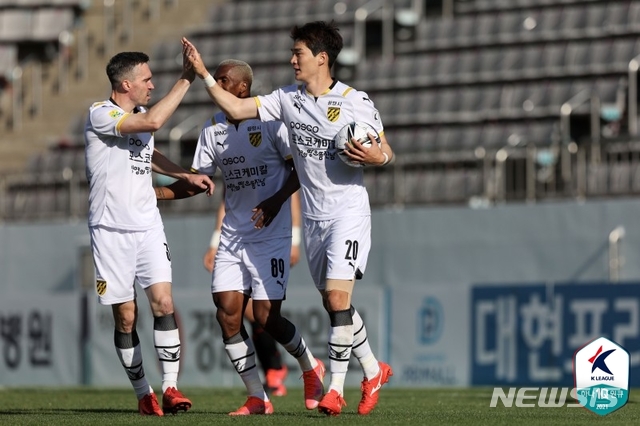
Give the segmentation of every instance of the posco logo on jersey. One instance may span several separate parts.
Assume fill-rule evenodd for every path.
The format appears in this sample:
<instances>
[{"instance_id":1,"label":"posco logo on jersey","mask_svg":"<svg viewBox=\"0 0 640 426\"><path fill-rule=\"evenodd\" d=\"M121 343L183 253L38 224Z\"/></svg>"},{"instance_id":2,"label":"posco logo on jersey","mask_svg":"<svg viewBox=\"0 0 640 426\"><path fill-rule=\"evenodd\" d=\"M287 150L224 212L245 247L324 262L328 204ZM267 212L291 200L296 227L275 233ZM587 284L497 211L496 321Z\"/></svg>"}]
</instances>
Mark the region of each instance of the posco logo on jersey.
<instances>
[{"instance_id":1,"label":"posco logo on jersey","mask_svg":"<svg viewBox=\"0 0 640 426\"><path fill-rule=\"evenodd\" d=\"M224 165L228 165L244 163L245 161L245 157L243 156L239 156L241 157L235 157L223 158L222 160L222 164Z\"/></svg>"},{"instance_id":2,"label":"posco logo on jersey","mask_svg":"<svg viewBox=\"0 0 640 426\"><path fill-rule=\"evenodd\" d=\"M130 137L129 140L129 145L131 146L135 146L140 147L144 149L150 149L148 144L144 142L139 139Z\"/></svg>"},{"instance_id":3,"label":"posco logo on jersey","mask_svg":"<svg viewBox=\"0 0 640 426\"><path fill-rule=\"evenodd\" d=\"M293 122L294 121L290 122L290 128L298 130L308 131L314 133L318 133L319 129L319 127L303 123Z\"/></svg>"}]
</instances>

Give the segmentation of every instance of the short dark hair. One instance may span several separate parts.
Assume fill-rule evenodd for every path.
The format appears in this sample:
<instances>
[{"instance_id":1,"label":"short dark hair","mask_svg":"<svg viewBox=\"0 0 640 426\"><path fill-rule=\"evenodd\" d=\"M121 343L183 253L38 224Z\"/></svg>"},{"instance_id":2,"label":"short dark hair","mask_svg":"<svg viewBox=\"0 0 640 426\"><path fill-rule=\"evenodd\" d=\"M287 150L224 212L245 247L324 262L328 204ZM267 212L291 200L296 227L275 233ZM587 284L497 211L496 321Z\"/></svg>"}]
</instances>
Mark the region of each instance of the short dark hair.
<instances>
[{"instance_id":1,"label":"short dark hair","mask_svg":"<svg viewBox=\"0 0 640 426\"><path fill-rule=\"evenodd\" d=\"M329 60L329 69L335 64L336 59L343 47L343 40L338 28L332 20L329 24L323 21L305 23L302 27L294 26L291 32L291 37L294 41L299 41L304 42L306 46L310 49L314 56L322 52L326 52Z\"/></svg>"},{"instance_id":2,"label":"short dark hair","mask_svg":"<svg viewBox=\"0 0 640 426\"><path fill-rule=\"evenodd\" d=\"M112 87L115 87L128 77L132 71L137 65L149 62L149 57L147 54L140 52L121 52L112 57L106 67L106 72Z\"/></svg>"}]
</instances>

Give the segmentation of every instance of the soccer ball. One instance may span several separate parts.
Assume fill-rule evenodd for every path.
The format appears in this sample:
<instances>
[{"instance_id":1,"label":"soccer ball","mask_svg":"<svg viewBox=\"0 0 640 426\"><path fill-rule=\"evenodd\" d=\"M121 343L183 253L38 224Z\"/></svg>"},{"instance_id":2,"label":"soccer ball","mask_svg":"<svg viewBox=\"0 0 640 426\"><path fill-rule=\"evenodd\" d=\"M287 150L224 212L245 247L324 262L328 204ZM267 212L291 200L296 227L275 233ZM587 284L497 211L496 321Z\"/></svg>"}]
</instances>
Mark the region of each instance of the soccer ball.
<instances>
[{"instance_id":1,"label":"soccer ball","mask_svg":"<svg viewBox=\"0 0 640 426\"><path fill-rule=\"evenodd\" d=\"M364 164L352 161L344 152L346 149L347 143L350 143L352 138L354 138L367 148L371 147L371 142L368 136L369 133L374 136L377 143L380 143L380 138L378 133L370 124L363 122L351 122L343 127L336 135L334 138L335 147L337 151L339 158L346 164L353 167L363 167Z\"/></svg>"}]
</instances>

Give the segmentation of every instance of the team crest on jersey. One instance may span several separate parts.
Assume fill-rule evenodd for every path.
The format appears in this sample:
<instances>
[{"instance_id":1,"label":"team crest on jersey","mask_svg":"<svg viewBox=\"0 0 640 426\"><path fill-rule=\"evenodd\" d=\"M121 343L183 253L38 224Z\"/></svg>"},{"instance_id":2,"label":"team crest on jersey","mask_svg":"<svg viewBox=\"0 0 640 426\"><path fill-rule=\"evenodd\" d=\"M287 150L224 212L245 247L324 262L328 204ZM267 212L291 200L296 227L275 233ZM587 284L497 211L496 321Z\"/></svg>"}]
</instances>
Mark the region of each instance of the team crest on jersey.
<instances>
[{"instance_id":1,"label":"team crest on jersey","mask_svg":"<svg viewBox=\"0 0 640 426\"><path fill-rule=\"evenodd\" d=\"M260 145L262 141L262 136L261 132L251 132L253 133L249 133L249 140L251 145L255 147L261 146Z\"/></svg>"},{"instance_id":2,"label":"team crest on jersey","mask_svg":"<svg viewBox=\"0 0 640 426\"><path fill-rule=\"evenodd\" d=\"M113 110L109 112L109 116L115 119L123 115L123 113L121 111L117 110Z\"/></svg>"},{"instance_id":3,"label":"team crest on jersey","mask_svg":"<svg viewBox=\"0 0 640 426\"><path fill-rule=\"evenodd\" d=\"M337 107L329 106L327 112L327 118L332 122L336 122L338 119L340 115L340 109L341 108Z\"/></svg>"},{"instance_id":4,"label":"team crest on jersey","mask_svg":"<svg viewBox=\"0 0 640 426\"><path fill-rule=\"evenodd\" d=\"M106 293L107 288L107 284L105 280L96 280L96 290L98 295L100 296L104 296Z\"/></svg>"}]
</instances>

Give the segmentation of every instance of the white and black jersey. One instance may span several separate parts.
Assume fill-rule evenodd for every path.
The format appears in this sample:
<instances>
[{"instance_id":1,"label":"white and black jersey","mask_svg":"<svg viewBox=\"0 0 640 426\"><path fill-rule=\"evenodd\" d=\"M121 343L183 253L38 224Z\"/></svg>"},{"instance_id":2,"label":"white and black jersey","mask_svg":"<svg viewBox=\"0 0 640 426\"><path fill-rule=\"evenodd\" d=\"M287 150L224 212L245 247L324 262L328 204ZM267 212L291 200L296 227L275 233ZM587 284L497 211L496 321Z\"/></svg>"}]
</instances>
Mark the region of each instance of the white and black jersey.
<instances>
[{"instance_id":1,"label":"white and black jersey","mask_svg":"<svg viewBox=\"0 0 640 426\"><path fill-rule=\"evenodd\" d=\"M287 133L283 123L275 121L265 122L255 119L242 121L237 126L228 122L224 114L220 112L206 122L201 132L193 159L192 170L212 177L218 168L221 171L225 188L225 213L221 233L221 240L240 240L244 242L262 241L273 238L291 237L291 210L289 198L282 206L281 210L270 225L261 229L256 229L251 219L254 207L277 192L288 178L291 169L284 164L286 160L291 158L291 152L287 140Z\"/></svg>"},{"instance_id":2,"label":"white and black jersey","mask_svg":"<svg viewBox=\"0 0 640 426\"><path fill-rule=\"evenodd\" d=\"M368 195L363 182L363 168L349 167L339 159L333 140L340 129L350 122L359 121L367 122L382 135L383 126L378 112L366 93L354 89L339 81L334 81L333 85L324 93L316 98L307 92L304 85L292 85L280 88L267 95L255 97L260 117L263 121L276 120L284 122L288 130L292 154L301 185L303 215L307 218L315 220L324 220L335 218L338 213L342 216L357 216L370 215L370 209Z\"/></svg>"},{"instance_id":3,"label":"white and black jersey","mask_svg":"<svg viewBox=\"0 0 640 426\"><path fill-rule=\"evenodd\" d=\"M152 157L154 150L154 138L152 133L121 134L120 127L123 121L130 115L111 100L94 103L90 108L84 132L85 136L85 145L86 172L89 185L89 226L104 226L118 230L139 231L162 225L152 181ZM144 113L145 109L139 108Z\"/></svg>"}]
</instances>

